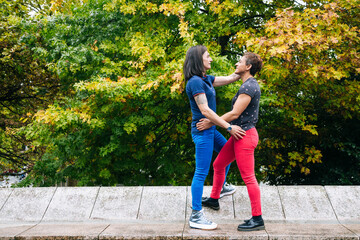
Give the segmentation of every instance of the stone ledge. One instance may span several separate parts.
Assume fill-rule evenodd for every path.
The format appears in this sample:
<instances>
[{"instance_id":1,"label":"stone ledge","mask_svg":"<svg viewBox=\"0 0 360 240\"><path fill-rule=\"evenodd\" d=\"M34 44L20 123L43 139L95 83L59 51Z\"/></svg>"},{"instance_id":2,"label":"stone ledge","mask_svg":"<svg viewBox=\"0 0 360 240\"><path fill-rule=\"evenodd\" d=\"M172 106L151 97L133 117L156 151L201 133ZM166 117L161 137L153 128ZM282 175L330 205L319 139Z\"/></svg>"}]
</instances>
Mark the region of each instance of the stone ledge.
<instances>
[{"instance_id":1,"label":"stone ledge","mask_svg":"<svg viewBox=\"0 0 360 240\"><path fill-rule=\"evenodd\" d=\"M153 223L107 223L43 223L31 225L16 225L0 226L0 239L353 239L360 240L360 224L309 224L279 223L266 223L266 229L262 231L244 232L237 231L238 222L220 224L216 230L210 231L199 230L190 228L187 223L161 223L157 222Z\"/></svg>"},{"instance_id":2,"label":"stone ledge","mask_svg":"<svg viewBox=\"0 0 360 240\"><path fill-rule=\"evenodd\" d=\"M61 187L0 189L0 239L251 239L360 239L360 186L261 186L263 214L266 226L266 231L250 232L246 233L237 231L237 226L242 220L250 217L251 209L245 186L236 186L236 194L220 199L221 210L217 211L204 208L207 218L216 222L220 226L214 231L205 231L188 228L188 221L191 210L191 197L189 185L178 187ZM204 190L204 196L208 196L212 188L208 185Z\"/></svg>"}]
</instances>

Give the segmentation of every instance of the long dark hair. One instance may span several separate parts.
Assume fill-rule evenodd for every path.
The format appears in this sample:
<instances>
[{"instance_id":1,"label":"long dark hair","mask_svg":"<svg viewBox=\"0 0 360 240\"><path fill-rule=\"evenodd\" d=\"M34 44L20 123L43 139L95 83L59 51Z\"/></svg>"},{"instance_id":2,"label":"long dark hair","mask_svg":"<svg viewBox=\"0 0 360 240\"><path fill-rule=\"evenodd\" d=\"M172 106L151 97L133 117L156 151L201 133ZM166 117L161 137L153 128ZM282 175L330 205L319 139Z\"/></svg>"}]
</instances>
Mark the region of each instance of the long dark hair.
<instances>
[{"instance_id":1,"label":"long dark hair","mask_svg":"<svg viewBox=\"0 0 360 240\"><path fill-rule=\"evenodd\" d=\"M203 55L207 50L206 46L200 45L196 45L198 46L194 46L187 50L186 57L184 64L183 71L185 79L185 81L189 80L191 77L196 75L202 77L205 71L203 63Z\"/></svg>"}]
</instances>

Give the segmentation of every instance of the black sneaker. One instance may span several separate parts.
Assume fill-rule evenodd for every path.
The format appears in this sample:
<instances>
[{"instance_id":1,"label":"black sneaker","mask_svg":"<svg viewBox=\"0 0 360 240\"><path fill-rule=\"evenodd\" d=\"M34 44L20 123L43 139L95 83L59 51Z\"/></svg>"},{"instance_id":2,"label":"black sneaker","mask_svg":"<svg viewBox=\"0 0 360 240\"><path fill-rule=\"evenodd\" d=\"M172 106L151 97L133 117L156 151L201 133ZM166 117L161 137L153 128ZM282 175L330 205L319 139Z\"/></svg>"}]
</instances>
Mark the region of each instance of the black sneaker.
<instances>
[{"instance_id":1,"label":"black sneaker","mask_svg":"<svg viewBox=\"0 0 360 240\"><path fill-rule=\"evenodd\" d=\"M245 223L239 225L237 229L239 230L237 231L252 231L261 230L265 230L264 222L262 218L260 216L260 220L254 220L254 218L248 219L250 220L245 220Z\"/></svg>"},{"instance_id":2,"label":"black sneaker","mask_svg":"<svg viewBox=\"0 0 360 240\"><path fill-rule=\"evenodd\" d=\"M214 210L219 210L220 208L219 202L218 199L214 199L210 197L203 197L202 200L202 205L206 207L208 207Z\"/></svg>"}]
</instances>

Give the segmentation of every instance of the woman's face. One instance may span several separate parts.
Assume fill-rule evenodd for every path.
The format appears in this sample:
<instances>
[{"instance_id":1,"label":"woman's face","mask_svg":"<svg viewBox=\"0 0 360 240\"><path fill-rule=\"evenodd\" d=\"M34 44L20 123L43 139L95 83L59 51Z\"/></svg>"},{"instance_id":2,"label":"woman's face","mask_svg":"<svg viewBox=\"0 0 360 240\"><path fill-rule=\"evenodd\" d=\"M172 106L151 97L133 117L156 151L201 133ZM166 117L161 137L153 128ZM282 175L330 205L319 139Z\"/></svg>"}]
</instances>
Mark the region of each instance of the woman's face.
<instances>
[{"instance_id":1,"label":"woman's face","mask_svg":"<svg viewBox=\"0 0 360 240\"><path fill-rule=\"evenodd\" d=\"M251 67L251 65L246 65L246 57L244 56L235 64L236 66L235 74L236 72L236 74L240 74L245 72L249 70Z\"/></svg>"},{"instance_id":2,"label":"woman's face","mask_svg":"<svg viewBox=\"0 0 360 240\"><path fill-rule=\"evenodd\" d=\"M203 55L203 63L205 71L210 69L211 67L211 62L213 61L208 52L207 50Z\"/></svg>"}]
</instances>

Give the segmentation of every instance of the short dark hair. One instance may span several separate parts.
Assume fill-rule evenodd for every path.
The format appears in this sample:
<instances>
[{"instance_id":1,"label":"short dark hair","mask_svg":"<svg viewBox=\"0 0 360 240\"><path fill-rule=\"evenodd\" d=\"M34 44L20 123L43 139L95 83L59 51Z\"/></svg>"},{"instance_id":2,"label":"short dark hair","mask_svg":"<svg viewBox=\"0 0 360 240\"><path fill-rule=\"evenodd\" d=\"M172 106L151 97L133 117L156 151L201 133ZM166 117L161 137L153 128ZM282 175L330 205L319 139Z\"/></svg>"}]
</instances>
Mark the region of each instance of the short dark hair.
<instances>
[{"instance_id":1,"label":"short dark hair","mask_svg":"<svg viewBox=\"0 0 360 240\"><path fill-rule=\"evenodd\" d=\"M251 64L252 66L250 70L250 74L253 76L261 70L263 65L263 62L260 56L257 54L250 52L246 52L243 56L247 57L246 58L246 65L247 65Z\"/></svg>"},{"instance_id":2,"label":"short dark hair","mask_svg":"<svg viewBox=\"0 0 360 240\"><path fill-rule=\"evenodd\" d=\"M198 46L194 46L187 50L186 57L184 64L183 69L184 76L186 81L190 79L191 77L196 75L202 77L205 71L203 63L203 55L207 50L206 46L200 45L196 45Z\"/></svg>"}]
</instances>

